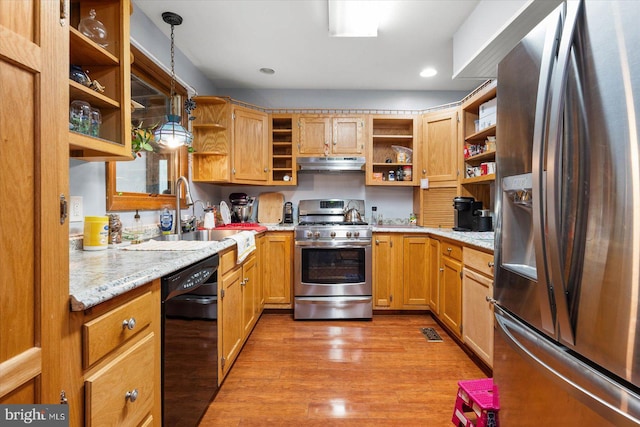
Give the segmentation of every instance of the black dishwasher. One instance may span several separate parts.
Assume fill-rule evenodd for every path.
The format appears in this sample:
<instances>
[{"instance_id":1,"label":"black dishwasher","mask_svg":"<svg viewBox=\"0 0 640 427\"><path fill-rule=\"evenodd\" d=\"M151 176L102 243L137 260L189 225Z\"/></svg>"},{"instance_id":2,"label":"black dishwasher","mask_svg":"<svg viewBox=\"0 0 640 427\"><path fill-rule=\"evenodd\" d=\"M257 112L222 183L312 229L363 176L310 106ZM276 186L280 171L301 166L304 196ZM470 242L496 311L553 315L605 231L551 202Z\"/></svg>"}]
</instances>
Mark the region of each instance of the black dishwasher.
<instances>
[{"instance_id":1,"label":"black dishwasher","mask_svg":"<svg viewBox=\"0 0 640 427\"><path fill-rule=\"evenodd\" d=\"M218 390L217 273L220 257L216 254L162 278L162 409L164 426L197 426Z\"/></svg>"}]
</instances>

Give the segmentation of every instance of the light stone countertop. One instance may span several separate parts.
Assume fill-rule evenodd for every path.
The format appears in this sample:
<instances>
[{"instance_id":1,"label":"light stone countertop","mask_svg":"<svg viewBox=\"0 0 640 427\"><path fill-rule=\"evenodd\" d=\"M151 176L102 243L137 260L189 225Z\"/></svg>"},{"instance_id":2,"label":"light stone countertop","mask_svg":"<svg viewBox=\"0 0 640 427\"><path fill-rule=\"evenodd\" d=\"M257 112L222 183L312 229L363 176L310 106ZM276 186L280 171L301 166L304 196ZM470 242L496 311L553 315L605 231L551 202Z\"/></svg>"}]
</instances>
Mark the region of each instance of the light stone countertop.
<instances>
[{"instance_id":1,"label":"light stone countertop","mask_svg":"<svg viewBox=\"0 0 640 427\"><path fill-rule=\"evenodd\" d=\"M451 229L422 227L418 226L404 225L385 225L371 227L373 232L415 233L430 234L437 236L443 237L469 245L492 251L494 250L494 232L467 232L455 231Z\"/></svg>"},{"instance_id":2,"label":"light stone countertop","mask_svg":"<svg viewBox=\"0 0 640 427\"><path fill-rule=\"evenodd\" d=\"M210 246L196 251L129 251L124 249L127 243L99 251L92 251L74 250L70 251L70 305L72 311L82 311L141 286L155 279L162 277L235 245L235 240L223 240L218 242L213 240Z\"/></svg>"},{"instance_id":3,"label":"light stone countertop","mask_svg":"<svg viewBox=\"0 0 640 427\"><path fill-rule=\"evenodd\" d=\"M124 249L127 243L99 251L70 250L70 306L72 311L82 311L162 277L235 245L234 240L226 239L221 241L214 241L207 248L194 251L129 251ZM459 232L448 229L430 228L406 225L385 224L384 226L372 226L372 232L386 232L432 234L484 249L494 251L494 232ZM294 231L295 224L267 226L268 231Z\"/></svg>"}]
</instances>

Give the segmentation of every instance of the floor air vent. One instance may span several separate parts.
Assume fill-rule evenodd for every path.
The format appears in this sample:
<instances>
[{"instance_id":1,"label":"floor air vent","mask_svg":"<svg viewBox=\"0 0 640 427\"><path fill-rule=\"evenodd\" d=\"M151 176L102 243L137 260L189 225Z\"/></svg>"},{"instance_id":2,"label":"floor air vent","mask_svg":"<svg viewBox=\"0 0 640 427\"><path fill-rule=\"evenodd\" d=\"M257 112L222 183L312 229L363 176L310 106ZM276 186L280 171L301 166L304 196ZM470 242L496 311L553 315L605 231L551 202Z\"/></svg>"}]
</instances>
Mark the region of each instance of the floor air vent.
<instances>
[{"instance_id":1,"label":"floor air vent","mask_svg":"<svg viewBox=\"0 0 640 427\"><path fill-rule=\"evenodd\" d=\"M443 340L440 336L435 330L436 329L429 327L425 327L427 328L420 328L421 332L429 342L443 342Z\"/></svg>"}]
</instances>

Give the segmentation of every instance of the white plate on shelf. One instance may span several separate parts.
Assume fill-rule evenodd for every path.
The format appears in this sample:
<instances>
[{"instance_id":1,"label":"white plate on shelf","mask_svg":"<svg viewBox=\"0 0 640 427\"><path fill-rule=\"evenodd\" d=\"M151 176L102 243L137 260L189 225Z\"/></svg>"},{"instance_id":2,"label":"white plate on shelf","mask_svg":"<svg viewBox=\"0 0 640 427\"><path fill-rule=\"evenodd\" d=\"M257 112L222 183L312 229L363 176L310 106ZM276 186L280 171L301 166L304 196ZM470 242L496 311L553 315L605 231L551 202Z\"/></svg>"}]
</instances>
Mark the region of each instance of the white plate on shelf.
<instances>
[{"instance_id":1,"label":"white plate on shelf","mask_svg":"<svg viewBox=\"0 0 640 427\"><path fill-rule=\"evenodd\" d=\"M229 208L225 201L221 201L220 204L220 211L224 225L227 225L231 223L231 216Z\"/></svg>"}]
</instances>

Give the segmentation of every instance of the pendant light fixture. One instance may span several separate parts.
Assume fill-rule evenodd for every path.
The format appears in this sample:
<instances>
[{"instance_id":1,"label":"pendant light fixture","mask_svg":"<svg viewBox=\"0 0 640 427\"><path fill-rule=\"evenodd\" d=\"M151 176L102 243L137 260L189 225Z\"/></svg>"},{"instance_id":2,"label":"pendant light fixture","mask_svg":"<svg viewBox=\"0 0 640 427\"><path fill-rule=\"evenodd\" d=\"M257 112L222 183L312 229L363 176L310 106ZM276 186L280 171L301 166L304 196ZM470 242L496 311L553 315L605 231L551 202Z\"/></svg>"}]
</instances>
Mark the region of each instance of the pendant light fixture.
<instances>
[{"instance_id":1,"label":"pendant light fixture","mask_svg":"<svg viewBox=\"0 0 640 427\"><path fill-rule=\"evenodd\" d=\"M174 39L174 26L181 25L183 20L181 16L172 12L164 12L162 15L163 21L171 25L171 75L170 98L170 110L167 116L167 122L155 131L154 135L156 143L162 147L171 148L179 147L185 145L190 146L193 140L193 135L180 124L180 115L174 113L175 85L176 78L175 73L174 58L175 54Z\"/></svg>"}]
</instances>

